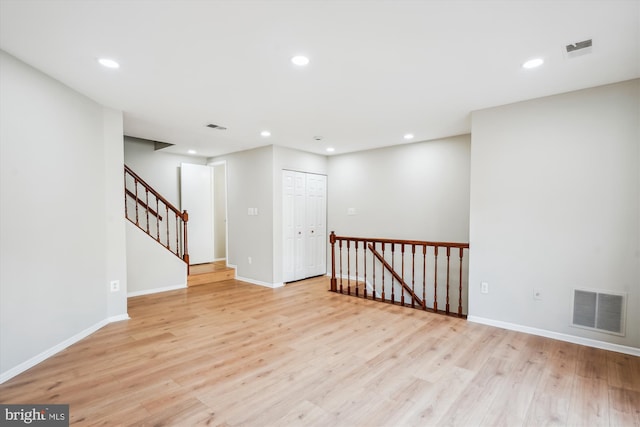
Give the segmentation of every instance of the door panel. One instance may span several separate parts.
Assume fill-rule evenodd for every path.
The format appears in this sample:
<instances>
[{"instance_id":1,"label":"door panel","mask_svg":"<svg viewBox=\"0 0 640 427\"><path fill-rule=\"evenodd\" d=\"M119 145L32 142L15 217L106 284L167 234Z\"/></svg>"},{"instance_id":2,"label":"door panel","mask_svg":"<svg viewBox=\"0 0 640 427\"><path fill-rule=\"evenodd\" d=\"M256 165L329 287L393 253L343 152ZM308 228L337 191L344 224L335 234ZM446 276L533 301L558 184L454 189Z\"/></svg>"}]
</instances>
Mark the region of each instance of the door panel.
<instances>
[{"instance_id":1,"label":"door panel","mask_svg":"<svg viewBox=\"0 0 640 427\"><path fill-rule=\"evenodd\" d=\"M283 281L287 282L295 280L294 267L295 245L294 212L295 214L294 191L294 183L295 173L290 171L283 171L283 260Z\"/></svg>"},{"instance_id":2,"label":"door panel","mask_svg":"<svg viewBox=\"0 0 640 427\"><path fill-rule=\"evenodd\" d=\"M307 256L305 247L306 237L306 178L304 173L295 172L294 205L294 225L295 241L294 264L294 280L298 280L306 277L306 268L305 261Z\"/></svg>"},{"instance_id":3,"label":"door panel","mask_svg":"<svg viewBox=\"0 0 640 427\"><path fill-rule=\"evenodd\" d=\"M213 168L201 165L181 163L181 208L189 213L188 230L188 247L190 258L190 265L213 262L214 258L214 217L213 194Z\"/></svg>"},{"instance_id":4,"label":"door panel","mask_svg":"<svg viewBox=\"0 0 640 427\"><path fill-rule=\"evenodd\" d=\"M307 247L306 264L306 278L326 273L326 226L325 222L326 214L326 176L310 174L307 174L306 217L307 238L306 249Z\"/></svg>"},{"instance_id":5,"label":"door panel","mask_svg":"<svg viewBox=\"0 0 640 427\"><path fill-rule=\"evenodd\" d=\"M283 170L283 281L288 282L326 273L326 176Z\"/></svg>"}]
</instances>

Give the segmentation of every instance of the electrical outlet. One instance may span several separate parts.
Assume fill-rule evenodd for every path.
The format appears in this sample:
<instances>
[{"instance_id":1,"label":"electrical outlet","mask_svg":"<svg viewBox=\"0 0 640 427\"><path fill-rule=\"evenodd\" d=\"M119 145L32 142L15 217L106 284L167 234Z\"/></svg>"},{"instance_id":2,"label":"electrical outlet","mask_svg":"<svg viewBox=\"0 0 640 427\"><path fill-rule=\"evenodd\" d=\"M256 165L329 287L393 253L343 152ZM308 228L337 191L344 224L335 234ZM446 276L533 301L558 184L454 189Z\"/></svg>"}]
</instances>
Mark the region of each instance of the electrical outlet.
<instances>
[{"instance_id":1,"label":"electrical outlet","mask_svg":"<svg viewBox=\"0 0 640 427\"><path fill-rule=\"evenodd\" d=\"M252 257L248 257L248 264L252 264Z\"/></svg>"},{"instance_id":2,"label":"electrical outlet","mask_svg":"<svg viewBox=\"0 0 640 427\"><path fill-rule=\"evenodd\" d=\"M481 285L481 293L486 294L490 293L489 292L489 286L488 282L482 282Z\"/></svg>"},{"instance_id":3,"label":"electrical outlet","mask_svg":"<svg viewBox=\"0 0 640 427\"><path fill-rule=\"evenodd\" d=\"M538 300L542 300L542 290L539 288L534 288L533 291L533 299Z\"/></svg>"},{"instance_id":4,"label":"electrical outlet","mask_svg":"<svg viewBox=\"0 0 640 427\"><path fill-rule=\"evenodd\" d=\"M115 280L110 282L110 291L113 292L118 292L120 288L120 284L118 280Z\"/></svg>"}]
</instances>

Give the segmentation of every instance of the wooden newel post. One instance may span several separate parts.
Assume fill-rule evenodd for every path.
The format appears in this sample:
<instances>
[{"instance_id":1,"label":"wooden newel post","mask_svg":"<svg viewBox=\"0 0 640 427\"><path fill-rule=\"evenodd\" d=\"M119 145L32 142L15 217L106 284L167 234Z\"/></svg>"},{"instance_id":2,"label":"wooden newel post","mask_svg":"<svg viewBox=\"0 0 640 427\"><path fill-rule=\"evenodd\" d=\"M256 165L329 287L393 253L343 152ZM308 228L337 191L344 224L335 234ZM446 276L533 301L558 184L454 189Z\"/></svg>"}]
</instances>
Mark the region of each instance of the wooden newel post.
<instances>
[{"instance_id":1,"label":"wooden newel post","mask_svg":"<svg viewBox=\"0 0 640 427\"><path fill-rule=\"evenodd\" d=\"M335 245L336 239L335 232L331 231L329 240L331 245L331 273L330 286L330 290L337 293L337 284L335 266Z\"/></svg>"},{"instance_id":2,"label":"wooden newel post","mask_svg":"<svg viewBox=\"0 0 640 427\"><path fill-rule=\"evenodd\" d=\"M188 242L188 237L187 228L188 218L188 214L186 210L184 210L183 213L183 230L184 244L183 259L184 261L187 265L187 273L189 273L189 263Z\"/></svg>"}]
</instances>

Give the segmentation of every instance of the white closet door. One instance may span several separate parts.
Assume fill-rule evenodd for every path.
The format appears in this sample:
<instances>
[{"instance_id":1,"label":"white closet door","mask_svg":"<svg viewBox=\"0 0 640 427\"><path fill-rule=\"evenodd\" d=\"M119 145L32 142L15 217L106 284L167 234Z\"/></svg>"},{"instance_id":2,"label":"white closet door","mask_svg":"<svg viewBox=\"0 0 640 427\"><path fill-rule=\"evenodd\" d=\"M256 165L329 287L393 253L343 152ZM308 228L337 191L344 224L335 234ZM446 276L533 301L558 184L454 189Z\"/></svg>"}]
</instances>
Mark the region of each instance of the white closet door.
<instances>
[{"instance_id":1,"label":"white closet door","mask_svg":"<svg viewBox=\"0 0 640 427\"><path fill-rule=\"evenodd\" d=\"M306 246L306 255L305 259L306 267L305 277L311 277L327 273L326 272L326 176L311 174L306 174L307 187L306 198L306 229L307 235Z\"/></svg>"},{"instance_id":2,"label":"white closet door","mask_svg":"<svg viewBox=\"0 0 640 427\"><path fill-rule=\"evenodd\" d=\"M213 199L213 168L201 165L181 163L181 208L189 213L188 230L188 249L190 257L190 264L199 264L213 262L214 258L214 222Z\"/></svg>"},{"instance_id":3,"label":"white closet door","mask_svg":"<svg viewBox=\"0 0 640 427\"><path fill-rule=\"evenodd\" d=\"M295 199L294 195L295 181L295 172L285 170L282 177L283 183L283 282L296 281L294 272L295 240L295 227L294 223L295 213Z\"/></svg>"},{"instance_id":4,"label":"white closet door","mask_svg":"<svg viewBox=\"0 0 640 427\"><path fill-rule=\"evenodd\" d=\"M283 183L283 282L289 282L326 273L326 176L284 170L282 175Z\"/></svg>"},{"instance_id":5,"label":"white closet door","mask_svg":"<svg viewBox=\"0 0 640 427\"><path fill-rule=\"evenodd\" d=\"M299 280L309 276L306 275L306 261L307 257L306 248L307 233L306 216L306 174L295 171L294 182L294 222L295 246L294 259L294 280Z\"/></svg>"}]
</instances>

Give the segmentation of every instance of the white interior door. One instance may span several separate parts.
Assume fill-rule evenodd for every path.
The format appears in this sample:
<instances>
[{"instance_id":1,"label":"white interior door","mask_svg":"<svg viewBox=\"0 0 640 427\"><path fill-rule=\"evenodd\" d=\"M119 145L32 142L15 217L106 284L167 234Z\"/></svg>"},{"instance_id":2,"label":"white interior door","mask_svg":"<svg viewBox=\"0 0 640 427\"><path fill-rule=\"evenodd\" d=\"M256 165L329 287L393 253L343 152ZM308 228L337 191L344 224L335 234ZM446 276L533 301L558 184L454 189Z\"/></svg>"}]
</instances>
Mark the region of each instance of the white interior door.
<instances>
[{"instance_id":1,"label":"white interior door","mask_svg":"<svg viewBox=\"0 0 640 427\"><path fill-rule=\"evenodd\" d=\"M326 176L283 170L283 282L289 282L326 273Z\"/></svg>"},{"instance_id":2,"label":"white interior door","mask_svg":"<svg viewBox=\"0 0 640 427\"><path fill-rule=\"evenodd\" d=\"M294 271L295 255L295 230L294 221L295 215L294 202L295 172L284 170L282 178L283 184L283 281L288 282L296 280Z\"/></svg>"},{"instance_id":3,"label":"white interior door","mask_svg":"<svg viewBox=\"0 0 640 427\"><path fill-rule=\"evenodd\" d=\"M310 277L320 275L326 273L326 175L306 174L306 241L305 265L306 271L305 277Z\"/></svg>"},{"instance_id":4,"label":"white interior door","mask_svg":"<svg viewBox=\"0 0 640 427\"><path fill-rule=\"evenodd\" d=\"M299 280L306 277L306 240L307 236L306 227L306 178L305 173L295 172L294 179L294 245L295 249L294 254L294 280Z\"/></svg>"},{"instance_id":5,"label":"white interior door","mask_svg":"<svg viewBox=\"0 0 640 427\"><path fill-rule=\"evenodd\" d=\"M213 190L214 179L213 168L201 165L181 163L181 208L187 211L189 216L188 227L188 249L190 257L190 264L200 264L214 261L214 207Z\"/></svg>"}]
</instances>

